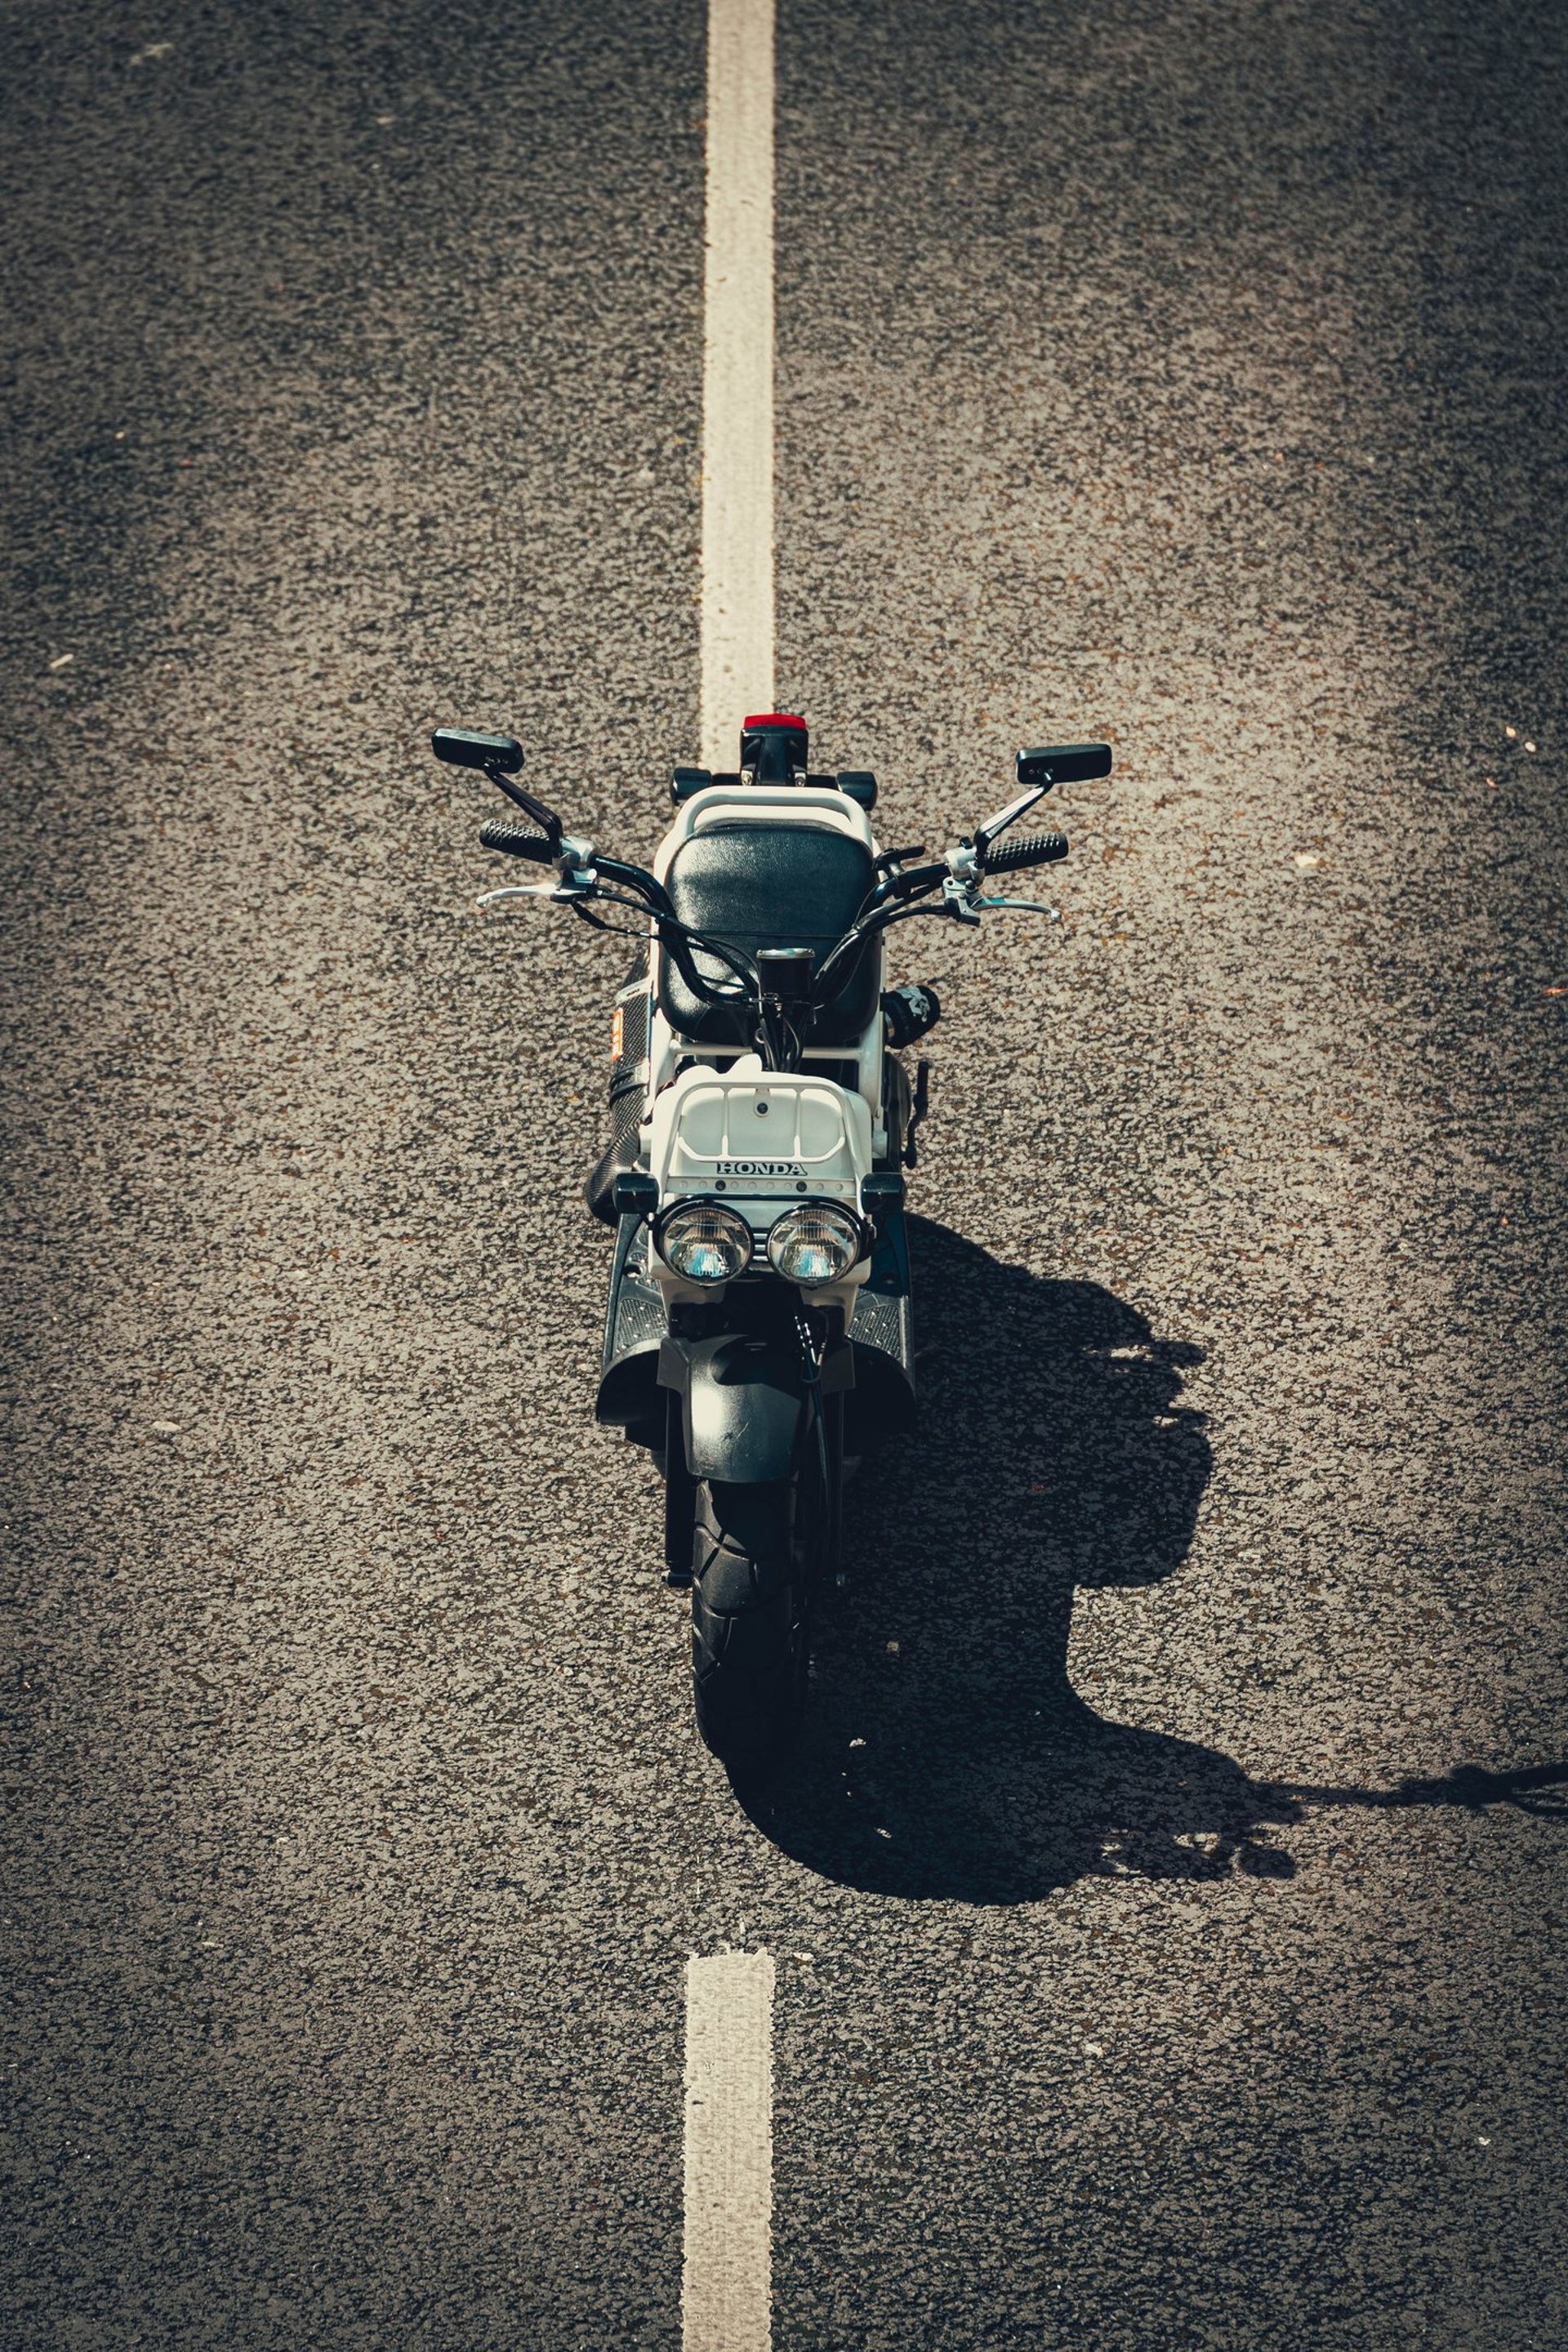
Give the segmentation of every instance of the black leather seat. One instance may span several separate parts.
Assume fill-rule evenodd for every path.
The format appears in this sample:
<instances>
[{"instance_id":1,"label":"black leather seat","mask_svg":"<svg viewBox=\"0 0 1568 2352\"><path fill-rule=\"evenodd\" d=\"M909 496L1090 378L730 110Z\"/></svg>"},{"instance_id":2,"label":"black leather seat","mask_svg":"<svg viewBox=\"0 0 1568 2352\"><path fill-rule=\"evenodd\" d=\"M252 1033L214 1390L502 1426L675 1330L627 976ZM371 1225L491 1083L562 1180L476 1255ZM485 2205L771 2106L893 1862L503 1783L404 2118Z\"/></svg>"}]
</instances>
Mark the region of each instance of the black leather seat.
<instances>
[{"instance_id":1,"label":"black leather seat","mask_svg":"<svg viewBox=\"0 0 1568 2352\"><path fill-rule=\"evenodd\" d=\"M763 948L809 947L819 958L847 932L876 880L871 856L864 844L837 830L795 821L778 824L741 821L709 824L687 839L676 852L665 883L680 920L751 955ZM816 1046L848 1046L856 1044L875 1013L879 1000L877 940L872 939L851 958L829 1003L821 1010L808 1043ZM750 1045L750 1024L742 1012L706 1005L690 990L667 952L660 955L659 1003L673 1030L696 1044L744 1048ZM717 982L731 976L715 959L698 957L698 970Z\"/></svg>"}]
</instances>

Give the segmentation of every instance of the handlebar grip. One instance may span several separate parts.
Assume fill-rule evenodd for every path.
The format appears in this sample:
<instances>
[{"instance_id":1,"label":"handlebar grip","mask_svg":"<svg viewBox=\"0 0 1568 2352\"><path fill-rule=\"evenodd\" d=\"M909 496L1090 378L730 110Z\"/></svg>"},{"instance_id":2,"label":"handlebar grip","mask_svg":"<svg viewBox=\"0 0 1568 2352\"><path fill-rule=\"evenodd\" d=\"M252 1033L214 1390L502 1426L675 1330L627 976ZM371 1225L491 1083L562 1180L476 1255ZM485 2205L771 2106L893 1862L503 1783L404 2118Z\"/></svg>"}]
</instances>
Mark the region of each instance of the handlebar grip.
<instances>
[{"instance_id":1,"label":"handlebar grip","mask_svg":"<svg viewBox=\"0 0 1568 2352\"><path fill-rule=\"evenodd\" d=\"M526 825L492 818L481 825L479 837L481 846L544 864L553 863L552 845L547 835Z\"/></svg>"},{"instance_id":2,"label":"handlebar grip","mask_svg":"<svg viewBox=\"0 0 1568 2352\"><path fill-rule=\"evenodd\" d=\"M1058 831L1003 840L986 850L982 867L987 875L1048 864L1062 859L1068 855L1069 845L1067 837Z\"/></svg>"}]
</instances>

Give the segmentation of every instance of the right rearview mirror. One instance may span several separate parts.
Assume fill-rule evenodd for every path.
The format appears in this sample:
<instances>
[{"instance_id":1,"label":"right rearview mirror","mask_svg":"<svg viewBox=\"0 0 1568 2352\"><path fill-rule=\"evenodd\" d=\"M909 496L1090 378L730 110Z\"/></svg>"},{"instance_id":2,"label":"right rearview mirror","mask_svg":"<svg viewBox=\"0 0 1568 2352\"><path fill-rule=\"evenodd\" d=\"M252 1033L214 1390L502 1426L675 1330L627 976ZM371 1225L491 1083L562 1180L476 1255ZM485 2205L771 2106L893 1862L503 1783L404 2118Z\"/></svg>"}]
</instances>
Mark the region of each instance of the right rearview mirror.
<instances>
[{"instance_id":1,"label":"right rearview mirror","mask_svg":"<svg viewBox=\"0 0 1568 2352\"><path fill-rule=\"evenodd\" d=\"M494 768L504 773L513 773L523 765L524 755L521 746L510 736L445 727L437 729L431 737L432 748L437 759L449 763L481 769Z\"/></svg>"},{"instance_id":2,"label":"right rearview mirror","mask_svg":"<svg viewBox=\"0 0 1568 2352\"><path fill-rule=\"evenodd\" d=\"M1102 742L1019 750L1016 756L1016 773L1019 785L1046 787L1079 782L1100 780L1110 774L1113 761L1110 745Z\"/></svg>"}]
</instances>

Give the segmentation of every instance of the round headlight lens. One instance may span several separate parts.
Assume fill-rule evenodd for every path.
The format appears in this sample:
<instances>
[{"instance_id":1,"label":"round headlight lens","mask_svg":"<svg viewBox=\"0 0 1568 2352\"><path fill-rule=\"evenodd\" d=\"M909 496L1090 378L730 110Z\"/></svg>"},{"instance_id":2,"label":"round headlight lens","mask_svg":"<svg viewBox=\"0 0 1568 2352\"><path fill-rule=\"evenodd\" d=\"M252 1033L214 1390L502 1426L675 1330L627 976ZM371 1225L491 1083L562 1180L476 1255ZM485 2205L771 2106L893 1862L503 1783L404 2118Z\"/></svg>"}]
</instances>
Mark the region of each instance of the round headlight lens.
<instances>
[{"instance_id":1,"label":"round headlight lens","mask_svg":"<svg viewBox=\"0 0 1568 2352\"><path fill-rule=\"evenodd\" d=\"M751 1227L735 1211L716 1202L700 1202L675 1208L658 1223L656 1234L658 1250L668 1265L684 1279L700 1284L720 1284L744 1271L750 1264L752 1247Z\"/></svg>"},{"instance_id":2,"label":"round headlight lens","mask_svg":"<svg viewBox=\"0 0 1568 2352\"><path fill-rule=\"evenodd\" d=\"M862 1232L857 1217L831 1202L808 1202L787 1211L771 1227L767 1245L769 1259L777 1273L788 1281L806 1287L828 1285L842 1279L862 1255Z\"/></svg>"}]
</instances>

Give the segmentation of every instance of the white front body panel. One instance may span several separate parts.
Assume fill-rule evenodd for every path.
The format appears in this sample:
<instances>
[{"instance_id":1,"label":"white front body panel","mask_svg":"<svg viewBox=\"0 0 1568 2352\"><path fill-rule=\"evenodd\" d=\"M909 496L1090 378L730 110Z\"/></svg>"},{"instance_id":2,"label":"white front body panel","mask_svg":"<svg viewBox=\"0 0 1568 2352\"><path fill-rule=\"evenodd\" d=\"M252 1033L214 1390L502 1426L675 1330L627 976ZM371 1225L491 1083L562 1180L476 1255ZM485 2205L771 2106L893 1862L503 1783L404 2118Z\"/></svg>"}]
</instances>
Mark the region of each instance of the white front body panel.
<instances>
[{"instance_id":1,"label":"white front body panel","mask_svg":"<svg viewBox=\"0 0 1568 2352\"><path fill-rule=\"evenodd\" d=\"M871 1115L864 1098L805 1071L767 1072L755 1054L742 1057L721 1074L701 1066L684 1070L653 1105L650 1166L659 1183L661 1204L689 1195L723 1196L750 1217L752 1204L768 1223L788 1201L804 1196L835 1199L858 1212L860 1179L872 1168Z\"/></svg>"},{"instance_id":2,"label":"white front body panel","mask_svg":"<svg viewBox=\"0 0 1568 2352\"><path fill-rule=\"evenodd\" d=\"M805 1199L832 1199L858 1214L861 1180L873 1169L873 1134L870 1109L863 1097L810 1074L766 1071L755 1054L741 1057L723 1074L703 1065L683 1070L657 1097L651 1114L649 1167L658 1182L661 1207L691 1197L721 1199L747 1219L754 1236L754 1265L765 1265L765 1234L786 1208ZM812 1294L815 1301L847 1303L869 1272L864 1259L838 1286ZM653 1271L670 1295L689 1297L713 1295L680 1282L655 1255Z\"/></svg>"}]
</instances>

